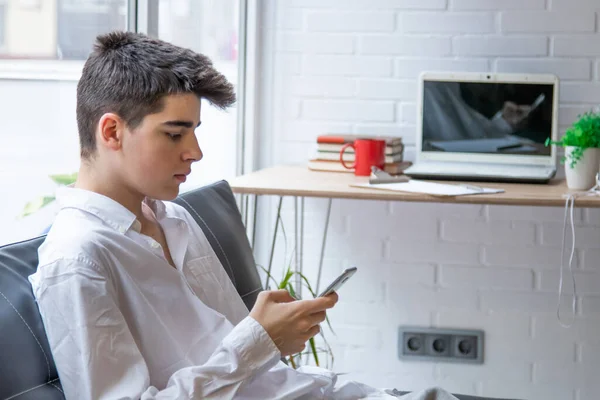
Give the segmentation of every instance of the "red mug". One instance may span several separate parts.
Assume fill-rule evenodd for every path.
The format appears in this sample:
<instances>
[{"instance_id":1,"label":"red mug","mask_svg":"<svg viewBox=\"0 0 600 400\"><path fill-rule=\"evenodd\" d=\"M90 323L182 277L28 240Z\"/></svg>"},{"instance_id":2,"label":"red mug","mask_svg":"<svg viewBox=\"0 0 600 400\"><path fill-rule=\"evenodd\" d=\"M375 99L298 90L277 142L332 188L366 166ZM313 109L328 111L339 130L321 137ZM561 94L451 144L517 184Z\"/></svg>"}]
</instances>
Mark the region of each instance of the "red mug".
<instances>
[{"instance_id":1,"label":"red mug","mask_svg":"<svg viewBox=\"0 0 600 400\"><path fill-rule=\"evenodd\" d=\"M376 166L381 169L384 169L385 159L385 151L386 143L384 140L370 139L358 139L351 143L344 145L340 151L340 161L345 168L350 169L354 169L355 176L371 176L371 167ZM355 162L351 165L347 165L343 159L344 151L351 147L354 149L355 157Z\"/></svg>"}]
</instances>

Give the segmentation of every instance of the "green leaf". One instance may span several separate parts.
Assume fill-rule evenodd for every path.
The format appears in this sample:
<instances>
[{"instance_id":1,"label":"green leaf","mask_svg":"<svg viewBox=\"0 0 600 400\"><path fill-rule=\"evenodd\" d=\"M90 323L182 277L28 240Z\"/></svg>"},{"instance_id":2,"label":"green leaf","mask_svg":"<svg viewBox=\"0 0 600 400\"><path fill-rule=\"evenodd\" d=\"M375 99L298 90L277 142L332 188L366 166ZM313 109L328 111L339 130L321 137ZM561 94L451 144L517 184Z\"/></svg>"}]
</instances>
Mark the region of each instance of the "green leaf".
<instances>
[{"instance_id":1,"label":"green leaf","mask_svg":"<svg viewBox=\"0 0 600 400\"><path fill-rule=\"evenodd\" d=\"M280 283L279 285L279 289L285 289L288 285L288 283L291 278L294 274L294 273L291 268L292 267L288 267L288 268L283 279Z\"/></svg>"},{"instance_id":2,"label":"green leaf","mask_svg":"<svg viewBox=\"0 0 600 400\"><path fill-rule=\"evenodd\" d=\"M314 358L315 360L316 366L319 366L318 352L317 351L315 343L314 337L311 337L309 340L309 344Z\"/></svg>"},{"instance_id":3,"label":"green leaf","mask_svg":"<svg viewBox=\"0 0 600 400\"><path fill-rule=\"evenodd\" d=\"M76 173L68 174L62 174L50 175L49 177L56 183L60 185L69 185L75 182L77 178L77 171Z\"/></svg>"},{"instance_id":4,"label":"green leaf","mask_svg":"<svg viewBox=\"0 0 600 400\"><path fill-rule=\"evenodd\" d=\"M21 218L32 214L55 200L55 196L41 196L27 203L24 208L21 214Z\"/></svg>"}]
</instances>

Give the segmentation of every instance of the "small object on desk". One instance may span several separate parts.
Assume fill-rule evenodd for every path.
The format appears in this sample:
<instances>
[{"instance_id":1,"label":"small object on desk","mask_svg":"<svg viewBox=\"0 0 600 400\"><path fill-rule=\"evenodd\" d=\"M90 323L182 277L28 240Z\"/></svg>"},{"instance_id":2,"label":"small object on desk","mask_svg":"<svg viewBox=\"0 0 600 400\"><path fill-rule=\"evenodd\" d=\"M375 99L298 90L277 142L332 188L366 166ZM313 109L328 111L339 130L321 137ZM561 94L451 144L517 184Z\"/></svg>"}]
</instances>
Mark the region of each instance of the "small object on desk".
<instances>
[{"instance_id":1,"label":"small object on desk","mask_svg":"<svg viewBox=\"0 0 600 400\"><path fill-rule=\"evenodd\" d=\"M376 166L371 166L371 175L369 180L369 184L376 185L376 184L395 183L408 182L409 178L404 175L397 176L393 176L386 172Z\"/></svg>"},{"instance_id":2,"label":"small object on desk","mask_svg":"<svg viewBox=\"0 0 600 400\"><path fill-rule=\"evenodd\" d=\"M485 188L471 185L455 184L444 184L426 181L412 179L407 182L397 183L371 184L370 183L352 184L349 186L364 188L369 188L386 190L400 192L407 192L427 194L435 196L455 196L481 194L486 194L501 193L505 191L501 189Z\"/></svg>"}]
</instances>

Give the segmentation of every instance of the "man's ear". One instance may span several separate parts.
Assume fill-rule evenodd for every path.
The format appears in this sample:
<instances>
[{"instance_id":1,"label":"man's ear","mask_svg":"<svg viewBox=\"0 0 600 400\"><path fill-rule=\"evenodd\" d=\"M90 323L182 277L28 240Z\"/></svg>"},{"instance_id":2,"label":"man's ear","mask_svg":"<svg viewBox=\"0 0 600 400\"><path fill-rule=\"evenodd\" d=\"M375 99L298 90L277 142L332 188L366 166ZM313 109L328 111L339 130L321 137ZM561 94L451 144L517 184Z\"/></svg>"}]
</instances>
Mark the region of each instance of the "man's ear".
<instances>
[{"instance_id":1,"label":"man's ear","mask_svg":"<svg viewBox=\"0 0 600 400\"><path fill-rule=\"evenodd\" d=\"M98 138L98 142L97 144L112 150L119 150L122 146L123 137L126 126L125 122L116 114L112 113L107 113L102 115L99 121L98 126L99 133Z\"/></svg>"}]
</instances>

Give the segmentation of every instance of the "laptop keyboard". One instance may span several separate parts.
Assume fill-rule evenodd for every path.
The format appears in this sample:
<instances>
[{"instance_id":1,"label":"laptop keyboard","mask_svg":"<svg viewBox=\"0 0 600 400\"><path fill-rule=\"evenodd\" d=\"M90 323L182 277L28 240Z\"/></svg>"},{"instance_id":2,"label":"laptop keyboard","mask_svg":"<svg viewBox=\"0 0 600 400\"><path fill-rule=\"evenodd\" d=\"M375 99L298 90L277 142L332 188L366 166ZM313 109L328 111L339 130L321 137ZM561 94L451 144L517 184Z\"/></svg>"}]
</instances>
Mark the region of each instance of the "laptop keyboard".
<instances>
[{"instance_id":1,"label":"laptop keyboard","mask_svg":"<svg viewBox=\"0 0 600 400\"><path fill-rule=\"evenodd\" d=\"M467 176L525 178L542 179L552 177L555 171L553 167L541 166L498 165L492 164L476 164L452 163L422 162L412 166L404 172L408 175L429 175L452 176Z\"/></svg>"}]
</instances>

